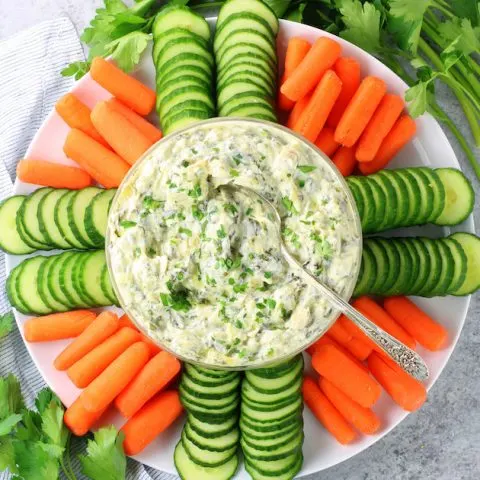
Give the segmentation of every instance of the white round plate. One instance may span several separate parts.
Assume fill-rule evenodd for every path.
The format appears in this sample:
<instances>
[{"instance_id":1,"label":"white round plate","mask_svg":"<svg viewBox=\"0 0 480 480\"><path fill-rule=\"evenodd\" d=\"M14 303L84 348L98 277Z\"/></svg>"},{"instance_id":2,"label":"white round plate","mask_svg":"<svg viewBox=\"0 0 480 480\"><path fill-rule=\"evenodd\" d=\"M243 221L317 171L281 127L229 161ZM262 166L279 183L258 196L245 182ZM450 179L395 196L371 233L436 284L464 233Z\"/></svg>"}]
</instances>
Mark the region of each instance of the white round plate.
<instances>
[{"instance_id":1,"label":"white round plate","mask_svg":"<svg viewBox=\"0 0 480 480\"><path fill-rule=\"evenodd\" d=\"M360 435L357 441L348 446L339 445L321 426L305 407L305 421L304 464L300 476L314 473L335 465L359 453L380 439L404 419L407 413L393 403L384 393L374 409L382 421L382 428L378 434L370 436ZM452 148L437 122L428 114L417 120L418 132L416 137L397 157L390 165L392 168L410 166L451 167L460 168ZM450 340L448 348L434 354L419 347L419 351L428 365L431 373L427 388L432 386L444 368L456 344L466 317L470 297L451 297L415 300L424 310L448 329ZM386 81L390 92L403 95L406 85L403 81L375 58L348 42L315 28L288 21L282 21L278 39L279 65L283 64L287 44L290 37L299 36L313 42L318 36L330 36L339 42L343 49L342 55L355 57L361 64L363 75L375 75ZM50 343L25 343L31 356L47 383L68 407L81 392L70 381L65 373L56 371L53 367L53 360L67 344L67 340ZM64 155L62 148L69 128L53 110L36 135L27 152L27 157L44 159L71 165L76 165ZM173 450L180 436L183 420L179 421L135 458L148 465L169 473L176 473L173 461ZM89 74L76 83L72 91L91 108L97 101L109 98L110 94L92 80ZM134 76L154 89L155 71L150 55L145 54ZM449 229L428 226L393 232L387 235L411 235L442 236L451 233ZM15 194L25 194L35 190L37 186L22 183L17 180L14 187ZM112 411L104 420L103 424L114 423L120 427L125 420L118 414ZM6 255L6 263L8 272L25 257ZM473 222L471 218L452 230L473 232ZM27 317L15 311L16 321L23 335L22 326ZM241 480L250 478L242 468L236 478Z\"/></svg>"}]
</instances>

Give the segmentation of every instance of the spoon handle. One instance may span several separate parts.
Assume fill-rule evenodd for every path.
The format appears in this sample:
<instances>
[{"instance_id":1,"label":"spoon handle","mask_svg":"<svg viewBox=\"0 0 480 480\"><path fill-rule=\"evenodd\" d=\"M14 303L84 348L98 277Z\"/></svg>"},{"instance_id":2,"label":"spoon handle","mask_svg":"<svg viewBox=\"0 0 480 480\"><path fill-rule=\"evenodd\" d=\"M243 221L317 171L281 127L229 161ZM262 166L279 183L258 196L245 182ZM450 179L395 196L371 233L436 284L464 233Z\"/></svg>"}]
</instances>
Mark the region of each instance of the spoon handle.
<instances>
[{"instance_id":1,"label":"spoon handle","mask_svg":"<svg viewBox=\"0 0 480 480\"><path fill-rule=\"evenodd\" d=\"M282 252L287 260L301 271L303 279L309 284L313 286L339 310L351 320L378 346L396 363L407 373L416 379L422 381L427 379L429 375L428 368L422 358L414 351L409 348L376 325L345 301L332 290L319 281L292 256L282 242Z\"/></svg>"}]
</instances>

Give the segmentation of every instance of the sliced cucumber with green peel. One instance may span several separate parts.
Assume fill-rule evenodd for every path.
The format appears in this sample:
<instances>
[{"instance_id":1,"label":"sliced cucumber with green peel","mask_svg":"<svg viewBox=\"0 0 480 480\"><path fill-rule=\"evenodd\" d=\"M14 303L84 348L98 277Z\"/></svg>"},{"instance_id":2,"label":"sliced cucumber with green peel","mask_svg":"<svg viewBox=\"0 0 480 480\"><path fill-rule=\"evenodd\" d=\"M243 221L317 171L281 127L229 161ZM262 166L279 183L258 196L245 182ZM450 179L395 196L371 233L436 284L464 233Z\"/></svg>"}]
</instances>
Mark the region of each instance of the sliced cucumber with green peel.
<instances>
[{"instance_id":1,"label":"sliced cucumber with green peel","mask_svg":"<svg viewBox=\"0 0 480 480\"><path fill-rule=\"evenodd\" d=\"M219 466L229 461L232 456L236 456L237 445L235 445L229 449L220 452L207 450L199 447L189 440L184 429L182 433L182 442L189 457L196 463L202 466L211 467Z\"/></svg>"},{"instance_id":2,"label":"sliced cucumber with green peel","mask_svg":"<svg viewBox=\"0 0 480 480\"><path fill-rule=\"evenodd\" d=\"M375 258L376 270L375 280L371 288L372 292L388 291L394 283L398 275L398 271L394 272L396 274L392 275L390 270L391 266L389 260L389 256L387 251L381 242L375 241L378 239L371 239L371 241L365 243L365 248L369 249L371 254Z\"/></svg>"},{"instance_id":3,"label":"sliced cucumber with green peel","mask_svg":"<svg viewBox=\"0 0 480 480\"><path fill-rule=\"evenodd\" d=\"M55 259L50 266L48 274L48 287L51 295L56 301L68 306L70 310L77 308L77 304L70 299L67 295L61 285L60 280L60 273L65 262L71 257L77 255L77 252L64 252L63 254L57 255L56 254Z\"/></svg>"},{"instance_id":4,"label":"sliced cucumber with green peel","mask_svg":"<svg viewBox=\"0 0 480 480\"><path fill-rule=\"evenodd\" d=\"M172 5L163 8L156 16L152 28L153 37L161 38L164 33L174 28L181 28L189 31L199 36L208 42L210 39L210 27L203 17L195 13L187 7L179 5Z\"/></svg>"},{"instance_id":5,"label":"sliced cucumber with green peel","mask_svg":"<svg viewBox=\"0 0 480 480\"><path fill-rule=\"evenodd\" d=\"M214 102L210 92L207 90L199 86L193 86L189 87L184 87L174 91L162 99L160 103L159 113L163 120L170 113L175 111L175 107L183 102L200 101L207 105L208 108L213 112L215 108Z\"/></svg>"},{"instance_id":6,"label":"sliced cucumber with green peel","mask_svg":"<svg viewBox=\"0 0 480 480\"><path fill-rule=\"evenodd\" d=\"M251 462L247 460L245 464L245 467L247 471L251 476L253 480L290 480L296 477L302 467L303 463L303 457L301 453L292 458L296 459L290 466L290 467L282 471L282 470L271 472L264 473L260 472L257 466L259 462L255 461Z\"/></svg>"},{"instance_id":7,"label":"sliced cucumber with green peel","mask_svg":"<svg viewBox=\"0 0 480 480\"><path fill-rule=\"evenodd\" d=\"M436 220L443 211L445 206L446 194L445 189L441 181L439 176L436 171L429 168L422 168L422 172L428 179L427 186L432 190L433 194L433 209L427 221L428 224Z\"/></svg>"},{"instance_id":8,"label":"sliced cucumber with green peel","mask_svg":"<svg viewBox=\"0 0 480 480\"><path fill-rule=\"evenodd\" d=\"M236 447L240 439L240 434L239 429L235 427L228 432L221 436L211 437L200 434L191 428L190 424L188 421L185 426L185 436L191 442L199 448L214 452L223 452L227 450L231 450L232 448Z\"/></svg>"},{"instance_id":9,"label":"sliced cucumber with green peel","mask_svg":"<svg viewBox=\"0 0 480 480\"><path fill-rule=\"evenodd\" d=\"M197 122L208 119L212 117L212 113L209 111L203 110L185 109L171 116L164 124L164 130L166 134L168 134L186 127Z\"/></svg>"},{"instance_id":10,"label":"sliced cucumber with green peel","mask_svg":"<svg viewBox=\"0 0 480 480\"><path fill-rule=\"evenodd\" d=\"M69 249L73 247L62 234L54 220L55 211L57 204L62 196L70 191L66 189L55 189L50 192L40 200L39 206L37 214L40 230L45 238L47 239L51 245L61 249Z\"/></svg>"},{"instance_id":11,"label":"sliced cucumber with green peel","mask_svg":"<svg viewBox=\"0 0 480 480\"><path fill-rule=\"evenodd\" d=\"M26 197L21 195L16 195L3 200L0 204L0 249L7 253L18 255L32 253L35 249L28 245L21 237L17 228L17 220L18 213Z\"/></svg>"},{"instance_id":12,"label":"sliced cucumber with green peel","mask_svg":"<svg viewBox=\"0 0 480 480\"><path fill-rule=\"evenodd\" d=\"M161 86L160 85L158 89L160 93L157 96L157 101L162 102L164 98L173 93L179 89L186 88L192 86L200 87L207 91L211 90L211 85L207 82L197 76L187 75L183 76L179 76L174 78L170 81L166 82Z\"/></svg>"},{"instance_id":13,"label":"sliced cucumber with green peel","mask_svg":"<svg viewBox=\"0 0 480 480\"><path fill-rule=\"evenodd\" d=\"M120 305L114 291L112 285L107 265L106 264L103 268L101 275L101 288L104 294L110 301L112 305Z\"/></svg>"},{"instance_id":14,"label":"sliced cucumber with green peel","mask_svg":"<svg viewBox=\"0 0 480 480\"><path fill-rule=\"evenodd\" d=\"M43 246L43 249L52 249L51 245L49 245L48 240L42 233L38 220L38 210L39 204L42 198L53 190L52 188L40 188L28 196L22 204L18 213L18 217L27 236L31 238L34 242Z\"/></svg>"},{"instance_id":15,"label":"sliced cucumber with green peel","mask_svg":"<svg viewBox=\"0 0 480 480\"><path fill-rule=\"evenodd\" d=\"M69 305L58 301L56 299L51 293L48 282L49 280L50 271L51 267L57 259L57 256L51 256L41 265L38 271L37 284L38 293L44 303L49 307L51 311L58 312L63 312L69 310Z\"/></svg>"},{"instance_id":16,"label":"sliced cucumber with green peel","mask_svg":"<svg viewBox=\"0 0 480 480\"><path fill-rule=\"evenodd\" d=\"M239 393L237 392L240 382L240 376L235 376L230 382L215 386L211 385L207 386L197 383L193 377L190 377L188 373L184 373L182 376L181 385L190 394L198 398L213 399L217 398L220 399L227 397L234 393Z\"/></svg>"},{"instance_id":17,"label":"sliced cucumber with green peel","mask_svg":"<svg viewBox=\"0 0 480 480\"><path fill-rule=\"evenodd\" d=\"M222 57L223 53L231 46L239 43L252 44L264 50L271 59L276 60L276 55L275 36L267 36L252 28L247 29L237 30L232 32L227 39L223 43L219 44L217 49L215 50L215 54L220 58Z\"/></svg>"},{"instance_id":18,"label":"sliced cucumber with green peel","mask_svg":"<svg viewBox=\"0 0 480 480\"><path fill-rule=\"evenodd\" d=\"M29 308L21 299L18 294L16 283L18 277L23 267L23 262L20 264L11 271L8 277L6 284L6 291L7 297L11 305L17 310L22 313L26 314L30 313Z\"/></svg>"},{"instance_id":19,"label":"sliced cucumber with green peel","mask_svg":"<svg viewBox=\"0 0 480 480\"><path fill-rule=\"evenodd\" d=\"M212 54L200 43L196 41L192 38L184 37L167 42L154 58L155 65L161 71L164 65L180 54L187 52L190 54L197 55L203 58L209 67L213 69L214 62Z\"/></svg>"},{"instance_id":20,"label":"sliced cucumber with green peel","mask_svg":"<svg viewBox=\"0 0 480 480\"><path fill-rule=\"evenodd\" d=\"M299 360L292 369L288 370L288 372L278 378L264 378L256 376L255 374L249 371L246 372L246 378L252 386L260 392L275 394L283 391L298 381L298 377L303 371L303 356L298 356Z\"/></svg>"},{"instance_id":21,"label":"sliced cucumber with green peel","mask_svg":"<svg viewBox=\"0 0 480 480\"><path fill-rule=\"evenodd\" d=\"M197 384L202 385L207 387L211 386L215 387L216 386L228 384L238 377L233 371L232 374L223 376L218 376L207 375L201 371L191 364L185 363L185 370L189 377L193 379Z\"/></svg>"},{"instance_id":22,"label":"sliced cucumber with green peel","mask_svg":"<svg viewBox=\"0 0 480 480\"><path fill-rule=\"evenodd\" d=\"M255 44L251 43L239 42L239 43L231 45L223 51L221 56L217 56L217 67L218 71L222 72L227 69L232 62L238 59L239 55L247 55L247 57L262 59L268 66L270 70L275 72L277 71L276 62L276 56L271 54L271 52L263 49Z\"/></svg>"},{"instance_id":23,"label":"sliced cucumber with green peel","mask_svg":"<svg viewBox=\"0 0 480 480\"><path fill-rule=\"evenodd\" d=\"M193 41L203 48L204 50L208 50L208 43L201 37L185 29L181 28L174 28L167 31L156 39L152 53L152 56L155 62L163 48L173 41L180 40L184 40L188 39Z\"/></svg>"},{"instance_id":24,"label":"sliced cucumber with green peel","mask_svg":"<svg viewBox=\"0 0 480 480\"><path fill-rule=\"evenodd\" d=\"M116 189L110 189L108 190L100 190L91 200L85 212L84 222L85 224L85 230L91 242L98 247L103 247L105 242L105 238L107 226L108 215L112 200L116 192Z\"/></svg>"},{"instance_id":25,"label":"sliced cucumber with green peel","mask_svg":"<svg viewBox=\"0 0 480 480\"><path fill-rule=\"evenodd\" d=\"M356 297L364 295L372 292L372 288L371 288L375 281L376 277L376 273L375 260L372 254L369 249L363 248L362 254L362 258L359 276L354 290L353 296Z\"/></svg>"},{"instance_id":26,"label":"sliced cucumber with green peel","mask_svg":"<svg viewBox=\"0 0 480 480\"><path fill-rule=\"evenodd\" d=\"M59 286L66 296L70 304L76 305L79 308L83 308L91 306L86 302L84 302L77 289L74 284L74 278L73 273L77 262L81 261L82 257L80 253L76 252L69 257L62 263L59 275Z\"/></svg>"},{"instance_id":27,"label":"sliced cucumber with green peel","mask_svg":"<svg viewBox=\"0 0 480 480\"><path fill-rule=\"evenodd\" d=\"M303 437L304 439L303 431L298 431L289 442L278 441L277 445L272 445L268 450L264 449L259 449L246 442L242 437L241 444L244 455L250 460L261 460L273 462L297 453L301 450L303 443Z\"/></svg>"},{"instance_id":28,"label":"sliced cucumber with green peel","mask_svg":"<svg viewBox=\"0 0 480 480\"><path fill-rule=\"evenodd\" d=\"M207 76L207 81L212 78L212 68L208 63L203 56L185 52L170 60L162 66L161 70L157 68L156 77L156 84L158 88L160 86L171 78L170 75L178 75L182 69L185 73L192 73L192 68L199 73L201 72Z\"/></svg>"},{"instance_id":29,"label":"sliced cucumber with green peel","mask_svg":"<svg viewBox=\"0 0 480 480\"><path fill-rule=\"evenodd\" d=\"M72 190L64 194L58 201L55 208L54 215L54 221L62 235L74 248L82 249L86 248L84 244L79 241L70 227L68 209L69 204L71 199L78 191Z\"/></svg>"},{"instance_id":30,"label":"sliced cucumber with green peel","mask_svg":"<svg viewBox=\"0 0 480 480\"><path fill-rule=\"evenodd\" d=\"M454 269L451 282L447 289L448 293L456 292L465 281L468 267L468 259L464 249L462 246L455 238L450 237L448 238L442 239L443 243L448 247L453 258Z\"/></svg>"},{"instance_id":31,"label":"sliced cucumber with green peel","mask_svg":"<svg viewBox=\"0 0 480 480\"><path fill-rule=\"evenodd\" d=\"M467 268L465 278L462 284L458 286L456 290L451 292L450 293L456 296L461 296L471 294L480 288L480 238L473 234L467 233L455 233L450 238L458 242L463 249L467 258Z\"/></svg>"},{"instance_id":32,"label":"sliced cucumber with green peel","mask_svg":"<svg viewBox=\"0 0 480 480\"><path fill-rule=\"evenodd\" d=\"M206 422L199 419L193 416L189 415L187 421L189 426L193 430L198 434L208 438L213 438L220 437L228 433L232 430L237 428L238 420L238 415L233 415L227 419L223 422L218 424Z\"/></svg>"},{"instance_id":33,"label":"sliced cucumber with green peel","mask_svg":"<svg viewBox=\"0 0 480 480\"><path fill-rule=\"evenodd\" d=\"M79 275L79 284L82 291L86 293L93 301L93 306L107 306L111 305L111 301L105 295L101 287L101 278L103 270L106 265L105 253L102 249L88 254L82 266L76 274Z\"/></svg>"}]
</instances>

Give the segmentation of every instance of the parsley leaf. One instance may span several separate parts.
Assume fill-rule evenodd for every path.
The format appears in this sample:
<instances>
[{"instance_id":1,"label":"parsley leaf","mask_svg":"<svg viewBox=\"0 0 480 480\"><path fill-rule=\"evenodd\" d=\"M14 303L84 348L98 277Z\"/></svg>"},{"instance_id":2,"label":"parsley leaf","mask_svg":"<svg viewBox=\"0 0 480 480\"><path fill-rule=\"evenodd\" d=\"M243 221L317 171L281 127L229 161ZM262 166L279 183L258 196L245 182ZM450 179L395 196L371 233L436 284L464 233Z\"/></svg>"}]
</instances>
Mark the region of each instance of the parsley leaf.
<instances>
[{"instance_id":1,"label":"parsley leaf","mask_svg":"<svg viewBox=\"0 0 480 480\"><path fill-rule=\"evenodd\" d=\"M298 212L294 206L293 201L289 198L285 196L286 197L282 197L282 203L286 210L293 214L298 214Z\"/></svg>"},{"instance_id":2,"label":"parsley leaf","mask_svg":"<svg viewBox=\"0 0 480 480\"><path fill-rule=\"evenodd\" d=\"M188 191L188 196L192 197L193 198L199 198L202 194L202 192L200 184L197 183L194 187L194 188Z\"/></svg>"},{"instance_id":3,"label":"parsley leaf","mask_svg":"<svg viewBox=\"0 0 480 480\"><path fill-rule=\"evenodd\" d=\"M296 8L288 12L285 18L288 20L296 22L301 23L303 19L303 13L307 4L308 3L304 2L300 4Z\"/></svg>"},{"instance_id":4,"label":"parsley leaf","mask_svg":"<svg viewBox=\"0 0 480 480\"><path fill-rule=\"evenodd\" d=\"M61 75L67 77L72 75L77 81L84 76L89 71L90 67L90 62L86 61L79 61L69 64L68 66L61 70Z\"/></svg>"},{"instance_id":5,"label":"parsley leaf","mask_svg":"<svg viewBox=\"0 0 480 480\"><path fill-rule=\"evenodd\" d=\"M14 376L10 374L6 377L0 377L0 419L2 420L12 414L20 413L25 408L19 382Z\"/></svg>"},{"instance_id":6,"label":"parsley leaf","mask_svg":"<svg viewBox=\"0 0 480 480\"><path fill-rule=\"evenodd\" d=\"M63 421L64 410L63 408L57 399L52 399L42 414L42 429L50 443L64 449L69 435L69 433Z\"/></svg>"},{"instance_id":7,"label":"parsley leaf","mask_svg":"<svg viewBox=\"0 0 480 480\"><path fill-rule=\"evenodd\" d=\"M284 16L288 9L292 0L262 0L274 11L278 18L280 18Z\"/></svg>"},{"instance_id":8,"label":"parsley leaf","mask_svg":"<svg viewBox=\"0 0 480 480\"><path fill-rule=\"evenodd\" d=\"M316 170L317 167L316 166L306 165L299 165L298 164L297 169L304 173L309 173Z\"/></svg>"},{"instance_id":9,"label":"parsley leaf","mask_svg":"<svg viewBox=\"0 0 480 480\"><path fill-rule=\"evenodd\" d=\"M218 229L216 233L217 233L217 237L221 239L225 238L227 235L227 234L223 225L222 226L221 224L220 229Z\"/></svg>"},{"instance_id":10,"label":"parsley leaf","mask_svg":"<svg viewBox=\"0 0 480 480\"><path fill-rule=\"evenodd\" d=\"M132 71L139 62L142 54L147 47L150 38L148 34L138 31L134 31L115 40L109 43L105 47L106 54L111 54L112 58L121 69L128 73Z\"/></svg>"},{"instance_id":11,"label":"parsley leaf","mask_svg":"<svg viewBox=\"0 0 480 480\"><path fill-rule=\"evenodd\" d=\"M0 316L0 339L4 337L10 333L12 331L13 327L14 318L12 312L9 312L5 314Z\"/></svg>"},{"instance_id":12,"label":"parsley leaf","mask_svg":"<svg viewBox=\"0 0 480 480\"><path fill-rule=\"evenodd\" d=\"M408 110L410 114L413 118L417 118L427 111L428 101L427 88L428 84L425 82L420 82L408 89L405 94L405 99L408 103Z\"/></svg>"},{"instance_id":13,"label":"parsley leaf","mask_svg":"<svg viewBox=\"0 0 480 480\"><path fill-rule=\"evenodd\" d=\"M454 18L454 19L443 22L438 26L439 33L444 41L448 44L444 51L446 53L457 51L464 55L468 55L474 52L480 51L480 27L472 27L471 20Z\"/></svg>"}]
</instances>

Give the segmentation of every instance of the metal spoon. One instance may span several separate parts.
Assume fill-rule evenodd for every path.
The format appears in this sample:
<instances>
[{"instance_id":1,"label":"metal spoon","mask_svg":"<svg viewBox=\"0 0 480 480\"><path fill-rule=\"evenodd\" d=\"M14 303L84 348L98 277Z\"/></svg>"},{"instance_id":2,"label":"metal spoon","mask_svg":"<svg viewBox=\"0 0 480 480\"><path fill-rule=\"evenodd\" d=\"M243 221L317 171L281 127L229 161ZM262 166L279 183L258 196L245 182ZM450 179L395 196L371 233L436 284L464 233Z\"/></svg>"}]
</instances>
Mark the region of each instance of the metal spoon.
<instances>
[{"instance_id":1,"label":"metal spoon","mask_svg":"<svg viewBox=\"0 0 480 480\"><path fill-rule=\"evenodd\" d=\"M257 197L263 201L270 209L274 215L275 222L278 227L278 234L280 242L281 252L288 264L298 270L302 279L307 283L315 288L335 306L335 307L350 319L378 346L396 363L407 373L416 379L421 381L426 380L429 376L428 367L419 355L376 325L345 301L341 297L320 281L303 266L289 251L281 235L282 219L275 205L257 191L248 187L232 183L228 183L217 186L217 188L227 190L231 192L241 192L248 195Z\"/></svg>"}]
</instances>

